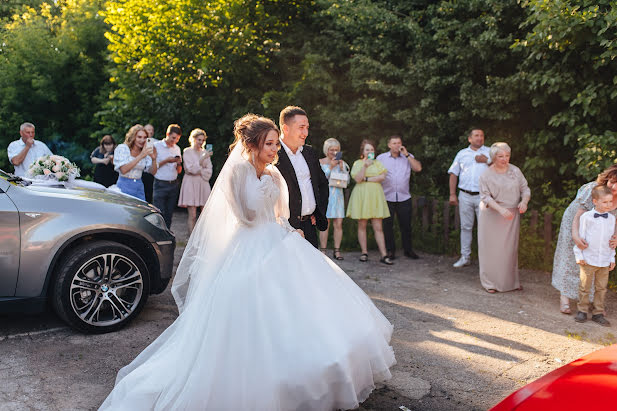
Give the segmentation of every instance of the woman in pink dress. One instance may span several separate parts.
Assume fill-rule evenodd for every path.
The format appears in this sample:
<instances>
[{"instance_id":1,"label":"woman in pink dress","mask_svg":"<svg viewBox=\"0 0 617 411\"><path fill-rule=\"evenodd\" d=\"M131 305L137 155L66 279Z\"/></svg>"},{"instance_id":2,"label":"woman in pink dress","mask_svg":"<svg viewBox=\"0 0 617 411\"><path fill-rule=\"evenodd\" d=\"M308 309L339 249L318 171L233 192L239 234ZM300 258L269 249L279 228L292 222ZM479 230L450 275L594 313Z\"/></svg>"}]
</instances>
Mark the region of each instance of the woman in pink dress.
<instances>
[{"instance_id":1,"label":"woman in pink dress","mask_svg":"<svg viewBox=\"0 0 617 411\"><path fill-rule=\"evenodd\" d=\"M197 128L192 130L189 137L189 141L191 145L184 150L183 161L184 169L185 173L183 178L180 192L178 206L188 208L188 218L189 236L195 226L197 214L197 208L205 205L211 190L209 182L212 175L213 169L212 163L210 158L212 153L204 148L207 137L206 132L201 129Z\"/></svg>"}]
</instances>

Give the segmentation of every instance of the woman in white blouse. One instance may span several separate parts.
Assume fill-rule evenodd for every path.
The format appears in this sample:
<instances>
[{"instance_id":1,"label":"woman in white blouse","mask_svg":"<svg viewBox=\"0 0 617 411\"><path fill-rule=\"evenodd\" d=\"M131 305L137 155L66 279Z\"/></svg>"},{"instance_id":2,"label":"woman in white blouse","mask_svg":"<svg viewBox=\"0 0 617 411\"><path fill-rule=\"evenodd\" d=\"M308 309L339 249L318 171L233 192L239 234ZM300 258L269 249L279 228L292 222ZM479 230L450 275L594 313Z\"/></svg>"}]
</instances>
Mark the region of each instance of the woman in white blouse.
<instances>
[{"instance_id":1,"label":"woman in white blouse","mask_svg":"<svg viewBox=\"0 0 617 411\"><path fill-rule=\"evenodd\" d=\"M202 129L196 128L190 132L189 141L191 146L184 149L183 157L184 169L185 173L183 177L182 184L180 192L178 206L188 208L188 226L190 235L196 222L197 213L197 209L204 206L209 196L211 189L209 183L213 170L211 159L211 152L203 148L207 138L206 132Z\"/></svg>"},{"instance_id":2,"label":"woman in white blouse","mask_svg":"<svg viewBox=\"0 0 617 411\"><path fill-rule=\"evenodd\" d=\"M142 125L136 124L130 128L126 135L124 143L117 146L114 153L114 168L120 175L116 184L119 189L124 193L135 197L145 201L145 196L143 183L141 179L144 169L154 175L157 171L156 156L156 151L152 145L147 143L147 133Z\"/></svg>"}]
</instances>

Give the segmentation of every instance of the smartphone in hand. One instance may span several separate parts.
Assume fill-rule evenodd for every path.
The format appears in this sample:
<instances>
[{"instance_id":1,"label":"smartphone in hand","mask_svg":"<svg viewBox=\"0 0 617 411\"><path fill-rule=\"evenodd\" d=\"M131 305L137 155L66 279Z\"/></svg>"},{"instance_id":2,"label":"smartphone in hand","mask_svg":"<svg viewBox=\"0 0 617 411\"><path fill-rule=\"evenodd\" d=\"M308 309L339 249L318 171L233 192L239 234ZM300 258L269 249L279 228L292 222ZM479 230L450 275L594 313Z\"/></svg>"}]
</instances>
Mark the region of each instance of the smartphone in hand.
<instances>
[{"instance_id":1,"label":"smartphone in hand","mask_svg":"<svg viewBox=\"0 0 617 411\"><path fill-rule=\"evenodd\" d=\"M153 143L151 139L152 138L147 138L146 142L146 146L149 147L153 147Z\"/></svg>"},{"instance_id":2,"label":"smartphone in hand","mask_svg":"<svg viewBox=\"0 0 617 411\"><path fill-rule=\"evenodd\" d=\"M337 161L342 159L342 151L338 151L336 154L334 159L337 160Z\"/></svg>"},{"instance_id":3,"label":"smartphone in hand","mask_svg":"<svg viewBox=\"0 0 617 411\"><path fill-rule=\"evenodd\" d=\"M373 152L371 152L367 154L367 158L370 160L374 160L375 158L375 153Z\"/></svg>"},{"instance_id":4,"label":"smartphone in hand","mask_svg":"<svg viewBox=\"0 0 617 411\"><path fill-rule=\"evenodd\" d=\"M213 152L213 145L211 144L206 144L206 151Z\"/></svg>"}]
</instances>

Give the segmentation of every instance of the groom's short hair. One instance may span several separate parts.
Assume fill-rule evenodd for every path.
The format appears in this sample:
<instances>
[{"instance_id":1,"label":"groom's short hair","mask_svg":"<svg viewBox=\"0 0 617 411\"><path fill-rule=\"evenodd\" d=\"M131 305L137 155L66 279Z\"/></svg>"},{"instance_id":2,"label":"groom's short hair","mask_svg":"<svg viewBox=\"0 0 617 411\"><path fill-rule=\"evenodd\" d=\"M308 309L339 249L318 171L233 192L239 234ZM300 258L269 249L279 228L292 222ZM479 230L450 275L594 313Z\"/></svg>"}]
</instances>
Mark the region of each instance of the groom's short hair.
<instances>
[{"instance_id":1,"label":"groom's short hair","mask_svg":"<svg viewBox=\"0 0 617 411\"><path fill-rule=\"evenodd\" d=\"M305 111L301 108L297 106L286 106L280 113L279 122L279 126L282 131L283 124L287 124L291 119L297 115L302 115L308 117Z\"/></svg>"}]
</instances>

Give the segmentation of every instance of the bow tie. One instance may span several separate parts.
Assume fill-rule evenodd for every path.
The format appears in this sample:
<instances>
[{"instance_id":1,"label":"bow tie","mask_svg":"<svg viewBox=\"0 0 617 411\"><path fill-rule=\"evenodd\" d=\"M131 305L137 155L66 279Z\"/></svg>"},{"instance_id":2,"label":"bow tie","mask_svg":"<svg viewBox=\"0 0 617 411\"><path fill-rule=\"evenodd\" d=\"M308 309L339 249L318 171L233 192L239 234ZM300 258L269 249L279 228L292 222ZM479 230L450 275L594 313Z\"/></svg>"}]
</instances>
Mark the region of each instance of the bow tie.
<instances>
[{"instance_id":1,"label":"bow tie","mask_svg":"<svg viewBox=\"0 0 617 411\"><path fill-rule=\"evenodd\" d=\"M604 218L608 218L608 213L598 214L600 213L594 213L594 218L602 217Z\"/></svg>"}]
</instances>

